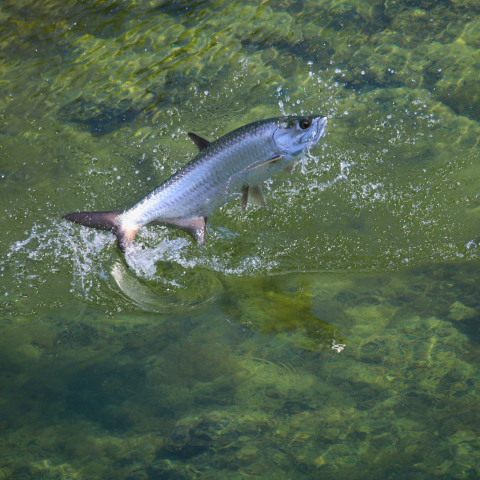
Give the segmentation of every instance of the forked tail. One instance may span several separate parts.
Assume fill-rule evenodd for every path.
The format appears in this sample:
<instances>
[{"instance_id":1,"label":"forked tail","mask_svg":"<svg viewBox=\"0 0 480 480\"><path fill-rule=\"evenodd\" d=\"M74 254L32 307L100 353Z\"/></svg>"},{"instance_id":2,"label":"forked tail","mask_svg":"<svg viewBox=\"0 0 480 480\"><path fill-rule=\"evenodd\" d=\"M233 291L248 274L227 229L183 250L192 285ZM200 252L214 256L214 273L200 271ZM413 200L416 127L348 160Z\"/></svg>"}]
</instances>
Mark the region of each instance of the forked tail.
<instances>
[{"instance_id":1,"label":"forked tail","mask_svg":"<svg viewBox=\"0 0 480 480\"><path fill-rule=\"evenodd\" d=\"M123 254L126 250L126 249L134 240L138 230L138 227L133 229L127 229L118 222L118 215L122 212L118 211L110 211L108 212L83 212L71 213L62 217L74 223L93 228L106 231L110 231L116 235L118 245Z\"/></svg>"}]
</instances>

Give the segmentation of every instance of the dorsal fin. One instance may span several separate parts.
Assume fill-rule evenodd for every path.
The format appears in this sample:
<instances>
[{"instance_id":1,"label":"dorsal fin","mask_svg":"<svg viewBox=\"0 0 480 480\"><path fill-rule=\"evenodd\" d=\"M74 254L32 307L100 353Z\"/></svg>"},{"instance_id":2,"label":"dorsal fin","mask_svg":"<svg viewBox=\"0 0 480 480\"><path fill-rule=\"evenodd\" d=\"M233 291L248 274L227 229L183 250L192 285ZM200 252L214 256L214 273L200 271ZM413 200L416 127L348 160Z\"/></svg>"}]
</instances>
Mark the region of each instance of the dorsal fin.
<instances>
[{"instance_id":1,"label":"dorsal fin","mask_svg":"<svg viewBox=\"0 0 480 480\"><path fill-rule=\"evenodd\" d=\"M187 134L197 147L198 148L200 152L205 149L209 147L211 144L209 141L193 133L189 132Z\"/></svg>"}]
</instances>

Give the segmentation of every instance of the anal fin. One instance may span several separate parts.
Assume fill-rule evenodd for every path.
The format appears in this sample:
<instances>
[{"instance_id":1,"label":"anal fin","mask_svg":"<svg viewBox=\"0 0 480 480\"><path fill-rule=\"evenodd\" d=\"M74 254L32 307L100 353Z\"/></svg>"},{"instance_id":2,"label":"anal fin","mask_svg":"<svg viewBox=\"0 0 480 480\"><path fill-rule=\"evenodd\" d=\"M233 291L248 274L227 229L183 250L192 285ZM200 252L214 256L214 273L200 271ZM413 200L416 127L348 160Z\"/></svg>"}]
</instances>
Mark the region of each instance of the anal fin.
<instances>
[{"instance_id":1,"label":"anal fin","mask_svg":"<svg viewBox=\"0 0 480 480\"><path fill-rule=\"evenodd\" d=\"M205 241L206 223L208 217L195 217L195 218L176 220L172 220L161 222L173 226L190 234L199 244L204 245Z\"/></svg>"}]
</instances>

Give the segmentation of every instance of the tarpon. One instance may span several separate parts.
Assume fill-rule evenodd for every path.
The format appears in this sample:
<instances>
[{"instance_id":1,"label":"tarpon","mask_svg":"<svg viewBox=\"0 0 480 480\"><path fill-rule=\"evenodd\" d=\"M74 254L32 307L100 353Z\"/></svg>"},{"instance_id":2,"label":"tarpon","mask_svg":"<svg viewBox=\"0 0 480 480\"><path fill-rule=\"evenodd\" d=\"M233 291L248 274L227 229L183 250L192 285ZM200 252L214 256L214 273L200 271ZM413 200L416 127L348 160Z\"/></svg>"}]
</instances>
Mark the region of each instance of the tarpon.
<instances>
[{"instance_id":1,"label":"tarpon","mask_svg":"<svg viewBox=\"0 0 480 480\"><path fill-rule=\"evenodd\" d=\"M192 133L187 133L200 151L197 156L158 187L128 210L120 211L70 213L63 218L82 225L112 232L116 235L120 250L125 253L127 247L131 245L139 229L148 224L154 222L173 226L187 232L200 244L204 244L207 216L235 197L240 197L243 209L249 203L265 206L266 202L260 184L281 170L292 171L295 162L307 148L318 143L325 133L327 119L319 115L307 116L291 116L261 120L237 129L212 142Z\"/></svg>"}]
</instances>

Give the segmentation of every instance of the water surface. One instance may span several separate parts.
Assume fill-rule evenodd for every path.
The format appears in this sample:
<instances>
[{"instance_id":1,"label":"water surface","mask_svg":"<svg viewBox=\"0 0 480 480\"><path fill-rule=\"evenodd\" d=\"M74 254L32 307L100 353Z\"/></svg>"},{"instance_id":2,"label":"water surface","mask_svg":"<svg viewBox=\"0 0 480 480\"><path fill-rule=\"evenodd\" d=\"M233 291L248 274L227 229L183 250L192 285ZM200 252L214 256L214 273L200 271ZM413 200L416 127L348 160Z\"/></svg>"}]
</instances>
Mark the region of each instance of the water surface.
<instances>
[{"instance_id":1,"label":"water surface","mask_svg":"<svg viewBox=\"0 0 480 480\"><path fill-rule=\"evenodd\" d=\"M0 450L0 477L14 479L182 479L299 478L398 479L477 478L480 473L479 422L480 413L478 295L480 223L479 173L480 103L477 84L480 67L480 11L474 1L273 1L261 2L3 2L0 8L0 177L1 181L0 304L0 420L3 432ZM114 236L68 223L60 218L69 211L127 209L197 154L187 131L212 140L246 123L271 116L308 113L329 115L328 133L323 142L308 153L291 174L281 172L264 186L268 208L251 207L245 215L237 203L228 204L209 217L206 246L198 248L184 232L154 225L142 229L126 258L117 249Z\"/></svg>"}]
</instances>

